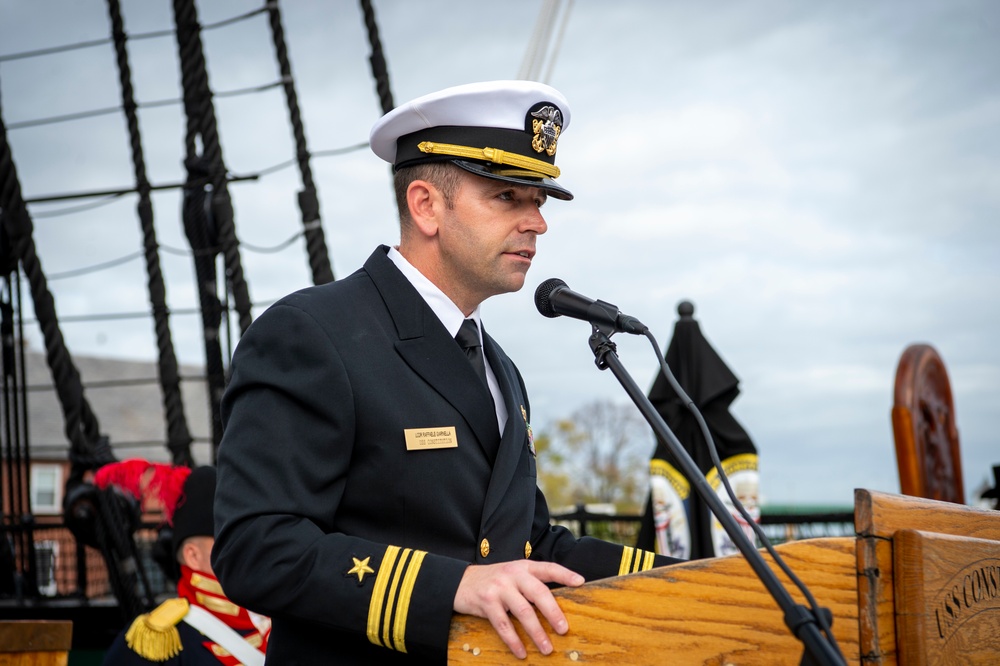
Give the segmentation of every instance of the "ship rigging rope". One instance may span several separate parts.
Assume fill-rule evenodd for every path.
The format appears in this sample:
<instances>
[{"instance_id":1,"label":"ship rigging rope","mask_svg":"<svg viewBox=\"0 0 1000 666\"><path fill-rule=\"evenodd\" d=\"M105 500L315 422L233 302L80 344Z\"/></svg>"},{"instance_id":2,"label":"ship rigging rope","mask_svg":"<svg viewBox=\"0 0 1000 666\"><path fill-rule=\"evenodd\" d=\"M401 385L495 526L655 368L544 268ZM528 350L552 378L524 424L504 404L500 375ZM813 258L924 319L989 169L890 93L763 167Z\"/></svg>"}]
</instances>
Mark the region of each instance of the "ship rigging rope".
<instances>
[{"instance_id":1,"label":"ship rigging rope","mask_svg":"<svg viewBox=\"0 0 1000 666\"><path fill-rule=\"evenodd\" d=\"M126 47L126 39L119 0L108 0L108 5L123 103L130 140L130 146L136 185L139 195L137 210L142 233L147 277L147 287L153 318L158 350L158 369L164 413L166 418L167 444L174 465L194 466L190 445L192 440L185 413L181 393L178 366L169 325L169 312L166 302L166 289L161 268L151 198L151 186L148 179L133 91L131 68Z\"/></svg>"},{"instance_id":2,"label":"ship rigging rope","mask_svg":"<svg viewBox=\"0 0 1000 666\"><path fill-rule=\"evenodd\" d=\"M517 77L519 79L533 80L549 84L561 47L569 17L573 8L573 0L568 0L565 11L561 9L562 0L544 0ZM550 48L553 32L556 28L557 18L559 22L555 44Z\"/></svg>"},{"instance_id":3,"label":"ship rigging rope","mask_svg":"<svg viewBox=\"0 0 1000 666\"><path fill-rule=\"evenodd\" d=\"M106 321L148 318L149 311L135 312L101 313L82 315L64 315L60 317L60 323L86 323L98 321ZM200 314L200 309L194 308L170 308L171 315L195 315ZM252 304L256 308L265 308L277 302L280 298L276 297L271 299L257 300ZM37 323L36 319L23 318L23 323Z\"/></svg>"},{"instance_id":4,"label":"ship rigging rope","mask_svg":"<svg viewBox=\"0 0 1000 666\"><path fill-rule=\"evenodd\" d=\"M33 119L15 122L8 125L8 131L59 123L68 122L112 114L125 110L124 106L108 107ZM266 92L286 85L285 79L281 79L271 83L226 91L210 93L217 98L225 98L242 96ZM140 103L133 101L134 108L143 109L162 107L183 104L183 98L166 99Z\"/></svg>"},{"instance_id":5,"label":"ship rigging rope","mask_svg":"<svg viewBox=\"0 0 1000 666\"><path fill-rule=\"evenodd\" d=\"M129 624L135 617L150 610L154 604L154 597L132 534L130 520L132 513L123 497L117 491L110 489L96 491L92 496L96 515L94 525L97 546L105 561L108 572L108 579L119 605L119 609L125 624Z\"/></svg>"},{"instance_id":6,"label":"ship rigging rope","mask_svg":"<svg viewBox=\"0 0 1000 666\"><path fill-rule=\"evenodd\" d=\"M146 255L147 250L141 250L118 258L89 266L48 274L48 280L52 282L98 272L120 266ZM297 240L305 235L305 230L294 234L277 245L267 247L251 245L245 242L241 242L241 247L246 250L260 254L273 254L282 251L290 246ZM206 250L192 251L160 244L155 247L161 251L180 256L214 256L218 254L218 248L213 247ZM158 307L155 302L152 307Z\"/></svg>"},{"instance_id":7,"label":"ship rigging rope","mask_svg":"<svg viewBox=\"0 0 1000 666\"><path fill-rule=\"evenodd\" d=\"M550 39L555 17L558 11L560 0L544 0L534 27L525 55L518 73L517 78L527 80L538 80Z\"/></svg>"},{"instance_id":8,"label":"ship rigging rope","mask_svg":"<svg viewBox=\"0 0 1000 666\"><path fill-rule=\"evenodd\" d=\"M162 439L130 440L124 440L116 439L114 448L123 450L146 449L154 449L163 447L163 443ZM65 452L65 444L59 443L46 443L32 443L32 450L39 454L57 455ZM211 440L207 437L195 437L192 444L210 444ZM128 455L124 457L136 457L133 455Z\"/></svg>"},{"instance_id":9,"label":"ship rigging rope","mask_svg":"<svg viewBox=\"0 0 1000 666\"><path fill-rule=\"evenodd\" d=\"M114 41L112 37L103 38L45 48L7 54L0 54L0 63L49 55L110 44ZM243 20L251 18L266 11L269 7L266 5L260 8L238 15L212 23L204 24L201 31L209 31L217 28L224 27ZM135 41L153 38L168 37L174 35L176 31L172 29L161 30L142 33L126 33L125 38L129 41Z\"/></svg>"},{"instance_id":10,"label":"ship rigging rope","mask_svg":"<svg viewBox=\"0 0 1000 666\"><path fill-rule=\"evenodd\" d=\"M113 29L111 38L2 55L0 63L43 56L112 43L117 55L122 98L121 106L22 121L13 127L32 127L124 111L129 127L136 184L134 189L66 196L105 196L105 200L82 207L39 213L39 217L64 215L108 204L127 192L139 193L138 212L144 238L142 252L94 266L51 276L55 280L103 270L145 255L152 312L156 322L165 404L169 413L176 382L176 363L170 339L159 253L170 250L156 243L150 192L168 187L184 187L184 220L201 285L215 284L215 257L221 252L224 258L226 287L224 304L212 289L202 294L201 310L207 340L220 340L219 329L222 312L236 311L241 334L251 323L251 304L239 257L240 247L261 253L282 251L300 236L305 237L314 280L317 284L334 279L322 233L318 201L308 159L366 148L367 142L341 149L311 153L307 148L277 0L266 1L261 8L213 24L199 25L194 0L173 0L175 27L170 30L130 34L125 33L118 0L107 0ZM296 143L296 159L263 170L266 174L297 163L302 176L303 190L298 194L304 229L274 248L260 248L238 242L227 183L239 178L229 175L223 162L212 98L266 91L280 86L284 89ZM183 185L153 187L146 176L136 113L141 108L177 104L178 100L160 100L140 104L134 100L126 46L128 41L175 35L181 67L184 109L187 120L186 146L188 179ZM200 35L203 31L231 24L267 12L281 75L279 82L219 94L210 90ZM71 459L109 462L115 460L106 438L100 436L95 416L82 396L82 382L72 368L80 393L79 406L64 402L67 434L71 442ZM371 2L360 0L372 50L370 61L383 111L389 111L393 105L387 71ZM220 346L217 354L205 354L213 403L220 398L225 385ZM52 350L55 338L72 367L56 322L54 335L50 332L44 305L36 296L35 309L45 336L51 364L60 355ZM181 423L169 438L176 462L191 463L176 444L191 439L181 410L179 420L168 413L168 425ZM40 269L33 271L34 245L29 236L31 246L23 249L22 263L34 295L47 281ZM21 193L17 182L16 202L2 207L7 217L20 214L32 224L26 203ZM218 414L213 412L213 423L216 445L222 434ZM57 386L63 387L64 372L52 367ZM93 443L89 453L75 450Z\"/></svg>"},{"instance_id":11,"label":"ship rigging rope","mask_svg":"<svg viewBox=\"0 0 1000 666\"><path fill-rule=\"evenodd\" d=\"M86 388L98 390L108 388L116 388L128 386L145 386L154 384L160 381L155 377L144 377L140 378L114 379L111 380L91 381L86 383ZM49 383L44 384L30 384L23 387L26 392L47 392L53 390L53 385ZM181 376L182 381L200 381L204 380L204 376L200 375L194 376Z\"/></svg>"},{"instance_id":12,"label":"ship rigging rope","mask_svg":"<svg viewBox=\"0 0 1000 666\"><path fill-rule=\"evenodd\" d=\"M194 0L173 0L175 30L129 36L125 33L119 0L107 0L112 39L0 56L2 62L113 43L121 95L121 106L28 120L6 127L0 115L0 216L6 249L12 257L6 279L20 282L22 270L29 283L37 321L42 331L54 389L62 407L64 431L70 443L71 474L66 484L67 525L71 513L81 529L86 527L85 507L88 484L80 483L84 472L116 460L112 448L84 394L84 384L70 356L59 325L49 281L106 270L141 257L145 260L148 296L158 347L158 371L155 379L97 381L87 388L101 389L159 382L167 426L167 445L175 465L194 466L190 445L196 440L189 431L180 390L181 378L170 332L170 312L160 260L162 251L192 255L199 285L200 312L205 336L205 366L211 406L213 462L221 439L221 399L226 383L219 332L223 315L228 329L231 311L236 313L242 335L250 325L252 307L239 256L240 248L258 252L279 252L304 236L315 285L334 280L319 212L319 201L309 161L312 157L339 154L367 147L365 142L348 148L309 153L277 0L269 0L260 9L212 25L217 28L267 11L280 72L279 82L225 93L211 92L200 33L209 27L199 25ZM142 250L107 262L46 277L36 253L32 215L23 196L7 138L7 130L80 120L120 112L126 117L134 175L134 189L69 196L65 198L102 197L106 199L80 207L49 212L49 216L71 214L105 205L128 193L137 192L136 210L142 236ZM297 197L302 216L302 230L277 246L266 248L242 244L237 239L228 182L251 177L231 176L224 163L212 99L261 92L282 86L295 140L295 160L262 171L267 174L297 163L303 186ZM186 183L155 188L148 179L137 110L178 103L178 99L139 103L135 100L127 41L173 34L177 40L186 122ZM108 567L109 581L127 621L151 607L155 598L128 525L131 512L109 491L94 495L96 541ZM157 241L151 193L169 187L183 187L183 222L192 252L165 247ZM361 0L372 48L371 63L384 111L393 108L387 73L370 2ZM159 447L160 441L117 442L123 448ZM223 289L217 284L217 258L222 253L225 272ZM18 308L18 326L26 323ZM35 562L29 543L29 562Z\"/></svg>"},{"instance_id":13,"label":"ship rigging rope","mask_svg":"<svg viewBox=\"0 0 1000 666\"><path fill-rule=\"evenodd\" d=\"M36 252L33 236L33 223L22 198L21 189L2 117L0 115L0 206L2 222L12 246L28 280L36 314L42 330L48 364L54 380L64 417L64 430L70 445L70 457L74 464L89 464L95 466L115 460L106 439L101 436L98 420L85 396L79 373L67 349L60 329L53 298Z\"/></svg>"},{"instance_id":14,"label":"ship rigging rope","mask_svg":"<svg viewBox=\"0 0 1000 666\"><path fill-rule=\"evenodd\" d=\"M294 81L277 0L273 0L265 5L269 12L269 21L274 45L296 147L297 162L303 186L298 196L298 202L301 213L308 258L314 285L324 284L335 280L321 223L318 198L309 161L309 154Z\"/></svg>"},{"instance_id":15,"label":"ship rigging rope","mask_svg":"<svg viewBox=\"0 0 1000 666\"><path fill-rule=\"evenodd\" d=\"M232 203L229 193L201 39L201 29L193 0L174 0L173 6L187 129L185 137L186 165L189 181L208 176L212 186L211 194L203 187L185 189L183 208L184 228L193 249L198 250L221 245L227 274L226 291L233 290L239 316L241 332L245 332L251 321L248 289L244 278L235 232ZM221 441L221 397L225 387L225 374L220 337L222 306L217 294L217 274L214 257L196 256L194 264L198 280L202 318L214 453ZM201 154L197 145L200 138Z\"/></svg>"},{"instance_id":16,"label":"ship rigging rope","mask_svg":"<svg viewBox=\"0 0 1000 666\"><path fill-rule=\"evenodd\" d=\"M252 319L248 289L243 272L235 230L233 209L226 179L227 171L224 163L201 37L201 31L194 0L174 0L173 4L178 52L181 65L181 79L187 124L185 143L189 181L206 175L210 180L213 189L208 200L212 218L205 214L205 208L195 201L209 196L204 188L187 190L190 205L185 206L185 225L194 248L199 249L212 245L221 245L229 287L232 291L242 334L249 326ZM209 307L205 324L210 327L216 326L217 313L213 313L211 303L206 303ZM199 277L211 277L214 284L214 262L211 271L203 271ZM217 301L215 294L204 293L208 301ZM201 154L197 149L198 138L201 144ZM213 228L210 234L209 223Z\"/></svg>"},{"instance_id":17,"label":"ship rigging rope","mask_svg":"<svg viewBox=\"0 0 1000 666\"><path fill-rule=\"evenodd\" d=\"M563 13L557 33L555 42L549 57L545 73L541 81L543 83L550 83L557 59L562 47L569 18L573 8L574 0L568 0L566 9Z\"/></svg>"},{"instance_id":18,"label":"ship rigging rope","mask_svg":"<svg viewBox=\"0 0 1000 666\"><path fill-rule=\"evenodd\" d=\"M376 88L383 114L387 113L395 107L389 81L388 70L381 43L373 6L370 0L361 0L364 21L369 38L371 53L369 60L373 76L376 82Z\"/></svg>"},{"instance_id":19,"label":"ship rigging rope","mask_svg":"<svg viewBox=\"0 0 1000 666\"><path fill-rule=\"evenodd\" d=\"M30 197L24 200L30 206L74 199L102 197L102 200L80 206L42 212L33 212L33 218L37 219L54 217L82 212L113 203L121 196L138 192L136 187L97 191L68 193ZM280 171L298 163L297 157L245 175L229 174L226 179L229 183L251 180L257 180L261 177ZM368 148L368 141L345 147L311 152L309 157L318 158L341 155ZM151 186L152 191L183 188L203 185L208 182L204 179L198 182L174 183ZM244 242L240 244L245 247L249 247Z\"/></svg>"}]
</instances>

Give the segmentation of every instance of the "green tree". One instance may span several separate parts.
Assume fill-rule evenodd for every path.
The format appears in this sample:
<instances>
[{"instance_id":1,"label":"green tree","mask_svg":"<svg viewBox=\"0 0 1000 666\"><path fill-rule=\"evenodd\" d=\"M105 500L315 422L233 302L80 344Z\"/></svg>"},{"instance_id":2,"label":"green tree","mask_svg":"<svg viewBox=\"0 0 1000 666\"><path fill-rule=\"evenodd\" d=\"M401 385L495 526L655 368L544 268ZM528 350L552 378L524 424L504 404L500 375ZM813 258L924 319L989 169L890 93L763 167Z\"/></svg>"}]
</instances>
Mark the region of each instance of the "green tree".
<instances>
[{"instance_id":1,"label":"green tree","mask_svg":"<svg viewBox=\"0 0 1000 666\"><path fill-rule=\"evenodd\" d=\"M543 492L550 507L562 507L574 503L574 499L570 476L565 471L565 459L558 447L553 447L552 438L545 432L541 432L535 436L534 443L536 451L538 483Z\"/></svg>"}]
</instances>

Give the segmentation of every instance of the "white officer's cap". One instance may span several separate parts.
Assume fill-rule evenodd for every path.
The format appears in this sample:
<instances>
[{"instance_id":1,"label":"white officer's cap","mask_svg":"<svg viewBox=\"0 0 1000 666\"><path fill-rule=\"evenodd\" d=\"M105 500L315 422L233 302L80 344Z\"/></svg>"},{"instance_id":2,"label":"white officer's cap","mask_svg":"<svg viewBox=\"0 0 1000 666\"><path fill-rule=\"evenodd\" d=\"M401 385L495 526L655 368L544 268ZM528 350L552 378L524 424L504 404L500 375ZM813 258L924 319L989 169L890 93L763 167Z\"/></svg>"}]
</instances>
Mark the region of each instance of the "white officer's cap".
<instances>
[{"instance_id":1,"label":"white officer's cap","mask_svg":"<svg viewBox=\"0 0 1000 666\"><path fill-rule=\"evenodd\" d=\"M449 161L470 172L481 176L545 189L552 197L568 200L574 198L570 192L555 182L561 171L555 164L557 145L570 120L568 103L561 93L547 85L530 81L515 80L484 82L457 86L423 96L395 108L374 124L370 136L370 145L374 153L397 170L426 162Z\"/></svg>"}]
</instances>

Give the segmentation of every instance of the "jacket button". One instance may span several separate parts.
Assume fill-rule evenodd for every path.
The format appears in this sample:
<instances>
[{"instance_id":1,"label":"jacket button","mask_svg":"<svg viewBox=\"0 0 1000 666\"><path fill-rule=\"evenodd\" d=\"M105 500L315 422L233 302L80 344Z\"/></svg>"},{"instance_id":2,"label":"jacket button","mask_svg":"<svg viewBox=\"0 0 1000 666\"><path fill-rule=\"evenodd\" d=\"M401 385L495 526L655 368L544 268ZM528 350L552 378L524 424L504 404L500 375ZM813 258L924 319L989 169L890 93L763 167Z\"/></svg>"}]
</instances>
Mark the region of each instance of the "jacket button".
<instances>
[{"instance_id":1,"label":"jacket button","mask_svg":"<svg viewBox=\"0 0 1000 666\"><path fill-rule=\"evenodd\" d=\"M480 551L483 558L485 558L489 555L490 551L490 545L488 540L484 538L480 545Z\"/></svg>"},{"instance_id":2,"label":"jacket button","mask_svg":"<svg viewBox=\"0 0 1000 666\"><path fill-rule=\"evenodd\" d=\"M531 557L532 550L531 545L529 540L525 545L525 551L524 549L525 558L527 559Z\"/></svg>"}]
</instances>

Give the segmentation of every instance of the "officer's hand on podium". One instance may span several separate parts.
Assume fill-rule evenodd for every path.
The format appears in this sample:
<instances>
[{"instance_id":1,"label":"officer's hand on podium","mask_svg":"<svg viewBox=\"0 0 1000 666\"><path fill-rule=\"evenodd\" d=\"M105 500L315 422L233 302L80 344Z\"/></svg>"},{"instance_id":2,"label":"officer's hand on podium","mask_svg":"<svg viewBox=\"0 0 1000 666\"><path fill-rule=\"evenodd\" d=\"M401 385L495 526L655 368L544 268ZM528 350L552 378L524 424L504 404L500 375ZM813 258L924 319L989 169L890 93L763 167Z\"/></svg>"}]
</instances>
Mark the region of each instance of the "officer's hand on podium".
<instances>
[{"instance_id":1,"label":"officer's hand on podium","mask_svg":"<svg viewBox=\"0 0 1000 666\"><path fill-rule=\"evenodd\" d=\"M568 632L568 622L547 585L551 583L572 587L581 586L585 582L582 576L558 564L523 560L489 565L471 565L465 571L454 601L454 611L488 619L506 645L517 658L522 659L527 656L526 650L514 628L511 617L515 617L543 655L552 653L552 644L535 611L535 607L559 635Z\"/></svg>"}]
</instances>

